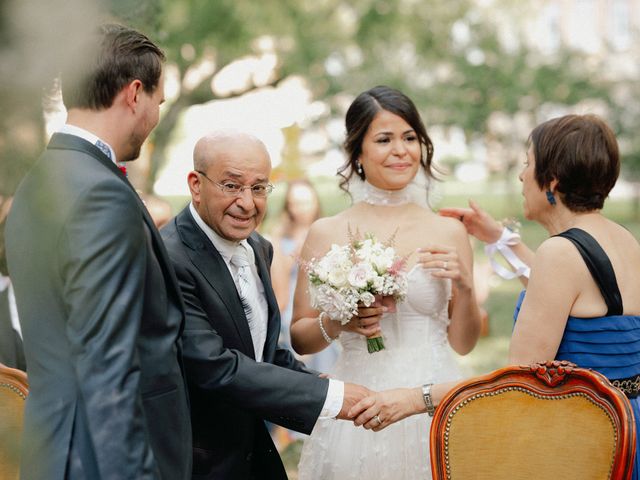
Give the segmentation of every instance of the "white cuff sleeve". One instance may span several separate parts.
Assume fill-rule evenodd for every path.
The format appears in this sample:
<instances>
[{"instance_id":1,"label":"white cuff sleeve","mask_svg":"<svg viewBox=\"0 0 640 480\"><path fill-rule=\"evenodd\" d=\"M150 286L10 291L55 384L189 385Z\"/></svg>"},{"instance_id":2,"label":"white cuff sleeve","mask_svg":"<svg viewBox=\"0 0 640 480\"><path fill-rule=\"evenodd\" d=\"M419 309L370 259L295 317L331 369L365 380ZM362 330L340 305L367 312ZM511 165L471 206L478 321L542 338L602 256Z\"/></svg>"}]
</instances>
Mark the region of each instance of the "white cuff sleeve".
<instances>
[{"instance_id":1,"label":"white cuff sleeve","mask_svg":"<svg viewBox=\"0 0 640 480\"><path fill-rule=\"evenodd\" d=\"M333 379L329 379L329 385L326 398L322 409L319 418L320 419L336 418L342 407L344 399L344 382Z\"/></svg>"},{"instance_id":2,"label":"white cuff sleeve","mask_svg":"<svg viewBox=\"0 0 640 480\"><path fill-rule=\"evenodd\" d=\"M485 252L489 259L495 273L505 279L511 279L523 276L528 279L530 275L530 269L510 248L520 242L520 235L512 231L505 227L502 232L500 239L497 242L485 245ZM513 267L514 271L510 271L501 265L496 261L495 257L498 252L502 255L509 264Z\"/></svg>"}]
</instances>

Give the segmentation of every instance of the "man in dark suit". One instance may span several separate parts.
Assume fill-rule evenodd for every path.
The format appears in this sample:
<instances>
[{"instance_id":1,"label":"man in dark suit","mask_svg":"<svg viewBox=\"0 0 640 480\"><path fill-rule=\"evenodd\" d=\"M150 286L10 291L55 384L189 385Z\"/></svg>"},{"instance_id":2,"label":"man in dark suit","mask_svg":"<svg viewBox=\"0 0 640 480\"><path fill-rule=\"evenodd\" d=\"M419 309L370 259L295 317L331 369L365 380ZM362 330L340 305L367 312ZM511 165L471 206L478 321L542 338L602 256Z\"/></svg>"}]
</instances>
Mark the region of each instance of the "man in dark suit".
<instances>
[{"instance_id":1,"label":"man in dark suit","mask_svg":"<svg viewBox=\"0 0 640 480\"><path fill-rule=\"evenodd\" d=\"M159 121L159 106L163 99L163 53L146 36L122 26L106 25L90 41L95 51L74 70L62 73L63 98L68 111L67 124L52 137L45 152L19 186L7 223L6 240L9 270L15 290L29 372L30 392L26 404L21 476L28 480L87 479L184 479L190 476L191 433L179 338L184 321L184 308L175 276L157 229L131 184L116 163L137 159L144 140ZM71 74L81 73L76 84Z\"/></svg>"},{"instance_id":2,"label":"man in dark suit","mask_svg":"<svg viewBox=\"0 0 640 480\"><path fill-rule=\"evenodd\" d=\"M265 146L256 138L242 133L219 132L202 138L194 149L194 170L187 175L193 202L164 227L161 232L174 266L186 304L186 325L183 334L184 356L192 410L194 479L286 479L285 470L264 423L265 419L288 428L309 434L319 416L345 418L350 405L368 390L363 387L322 378L294 358L290 351L278 348L277 341L280 330L280 316L269 273L273 252L272 245L255 231L265 215L271 165Z\"/></svg>"},{"instance_id":3,"label":"man in dark suit","mask_svg":"<svg viewBox=\"0 0 640 480\"><path fill-rule=\"evenodd\" d=\"M15 306L15 297L8 273L4 243L4 230L6 218L12 200L12 196L0 195L0 362L6 366L26 371L26 363L24 357L23 347L16 307Z\"/></svg>"}]
</instances>

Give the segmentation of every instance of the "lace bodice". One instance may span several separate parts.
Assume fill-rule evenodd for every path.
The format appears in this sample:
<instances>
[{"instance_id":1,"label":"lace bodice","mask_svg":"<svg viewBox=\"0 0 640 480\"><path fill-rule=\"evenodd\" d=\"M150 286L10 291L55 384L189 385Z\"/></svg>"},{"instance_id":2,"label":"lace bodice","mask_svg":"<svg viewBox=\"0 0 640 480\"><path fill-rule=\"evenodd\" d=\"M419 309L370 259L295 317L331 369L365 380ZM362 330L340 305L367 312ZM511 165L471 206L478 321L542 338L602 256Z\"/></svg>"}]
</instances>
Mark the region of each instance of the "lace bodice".
<instances>
[{"instance_id":1,"label":"lace bodice","mask_svg":"<svg viewBox=\"0 0 640 480\"><path fill-rule=\"evenodd\" d=\"M393 313L388 313L383 316L381 324L386 350L394 350L400 348L423 348L427 345L441 344L446 341L447 328L449 324L448 313L448 304L451 294L451 284L449 280L436 278L431 275L431 271L416 265L408 273L408 290L405 300L397 303L397 311ZM338 338L346 352L352 350L363 351L367 349L362 336L351 332L343 332Z\"/></svg>"}]
</instances>

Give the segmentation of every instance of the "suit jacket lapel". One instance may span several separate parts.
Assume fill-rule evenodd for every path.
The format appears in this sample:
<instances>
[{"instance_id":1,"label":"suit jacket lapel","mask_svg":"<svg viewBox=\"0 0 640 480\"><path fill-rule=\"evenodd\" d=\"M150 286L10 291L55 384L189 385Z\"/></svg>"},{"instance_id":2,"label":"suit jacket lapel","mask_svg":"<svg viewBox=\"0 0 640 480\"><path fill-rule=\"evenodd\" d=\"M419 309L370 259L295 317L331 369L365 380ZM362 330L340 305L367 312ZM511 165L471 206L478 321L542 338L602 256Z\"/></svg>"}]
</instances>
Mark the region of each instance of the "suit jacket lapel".
<instances>
[{"instance_id":1,"label":"suit jacket lapel","mask_svg":"<svg viewBox=\"0 0 640 480\"><path fill-rule=\"evenodd\" d=\"M254 251L255 255L257 269L263 285L268 306L268 325L264 351L264 361L270 361L276 349L280 332L279 309L275 295L272 287L269 269L266 262L264 248L262 248L254 233L247 240Z\"/></svg>"},{"instance_id":2,"label":"suit jacket lapel","mask_svg":"<svg viewBox=\"0 0 640 480\"><path fill-rule=\"evenodd\" d=\"M235 326L244 346L244 353L255 359L253 343L245 313L232 277L222 257L206 235L194 221L188 206L177 216L177 228L181 239L186 246L186 251L194 267L199 270L224 304L229 312L229 317Z\"/></svg>"},{"instance_id":3,"label":"suit jacket lapel","mask_svg":"<svg viewBox=\"0 0 640 480\"><path fill-rule=\"evenodd\" d=\"M47 148L52 149L74 150L85 153L95 158L96 160L114 173L134 191L136 191L127 180L125 175L121 172L112 160L104 154L101 150L91 143L84 139L76 136L62 133L55 133L51 138Z\"/></svg>"},{"instance_id":4,"label":"suit jacket lapel","mask_svg":"<svg viewBox=\"0 0 640 480\"><path fill-rule=\"evenodd\" d=\"M74 150L86 153L95 159L114 174L135 193L135 197L143 216L144 221L151 234L153 247L161 267L163 271L168 290L179 307L181 312L185 310L177 279L171 266L169 258L160 235L146 207L140 197L126 177L109 157L106 156L99 148L82 138L71 135L61 133L57 133L52 136L48 146L51 149L57 149ZM184 328L184 313L183 313L179 328L179 335L181 335Z\"/></svg>"}]
</instances>

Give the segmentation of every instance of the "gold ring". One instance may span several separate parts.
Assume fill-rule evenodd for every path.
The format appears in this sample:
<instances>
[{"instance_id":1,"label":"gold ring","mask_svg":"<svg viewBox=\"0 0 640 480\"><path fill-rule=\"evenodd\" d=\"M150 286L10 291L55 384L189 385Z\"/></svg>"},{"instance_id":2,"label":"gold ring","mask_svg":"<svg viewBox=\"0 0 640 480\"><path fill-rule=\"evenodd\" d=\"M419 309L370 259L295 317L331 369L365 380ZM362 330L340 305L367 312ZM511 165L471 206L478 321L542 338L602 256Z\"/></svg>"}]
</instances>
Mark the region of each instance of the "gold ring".
<instances>
[{"instance_id":1,"label":"gold ring","mask_svg":"<svg viewBox=\"0 0 640 480\"><path fill-rule=\"evenodd\" d=\"M379 416L380 415L375 415L373 418L377 423L376 427L377 426L383 425L382 424L382 422Z\"/></svg>"}]
</instances>

